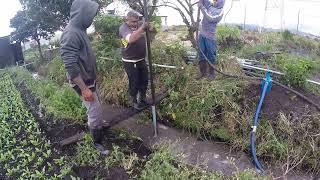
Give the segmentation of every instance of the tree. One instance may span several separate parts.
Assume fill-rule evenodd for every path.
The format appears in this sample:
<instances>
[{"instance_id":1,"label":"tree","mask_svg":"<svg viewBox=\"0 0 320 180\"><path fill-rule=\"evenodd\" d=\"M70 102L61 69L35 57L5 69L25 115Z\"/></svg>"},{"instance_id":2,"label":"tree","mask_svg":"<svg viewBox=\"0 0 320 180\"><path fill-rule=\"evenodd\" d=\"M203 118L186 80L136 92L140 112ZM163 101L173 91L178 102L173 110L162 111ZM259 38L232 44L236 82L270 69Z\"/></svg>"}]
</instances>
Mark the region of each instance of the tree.
<instances>
[{"instance_id":1,"label":"tree","mask_svg":"<svg viewBox=\"0 0 320 180\"><path fill-rule=\"evenodd\" d=\"M13 41L23 42L27 41L31 39L35 40L37 43L40 59L40 60L44 60L40 42L40 39L50 39L54 34L58 30L59 30L67 24L71 5L71 1L67 0L51 1L53 0L20 0L21 5L22 3L23 10L17 12L14 18L12 18L10 22L10 26L16 30L11 34Z\"/></svg>"},{"instance_id":2,"label":"tree","mask_svg":"<svg viewBox=\"0 0 320 180\"><path fill-rule=\"evenodd\" d=\"M199 21L198 23L194 16L195 8L196 4L197 6L197 0L163 0L162 4L158 6L160 6L169 7L179 12L179 13L182 18L185 25L187 26L188 32L187 38L191 41L193 47L195 48L197 47L197 43L194 33L198 30L199 26Z\"/></svg>"},{"instance_id":3,"label":"tree","mask_svg":"<svg viewBox=\"0 0 320 180\"><path fill-rule=\"evenodd\" d=\"M168 7L178 11L188 29L188 34L187 38L191 41L193 47L195 48L197 47L197 43L196 39L194 35L195 33L198 29L199 24L195 18L194 15L195 10L195 6L197 5L198 0L148 0L149 6L149 16L155 15L154 14L158 7ZM143 1L141 0L123 0L124 2L128 3L131 8L135 10L141 14L145 14L143 12Z\"/></svg>"},{"instance_id":4,"label":"tree","mask_svg":"<svg viewBox=\"0 0 320 180\"><path fill-rule=\"evenodd\" d=\"M62 28L66 26L68 22L70 14L70 10L73 0L19 0L22 5L24 10L30 14L29 16L35 19L36 20L44 20L43 24L44 23L45 23L49 25L58 29Z\"/></svg>"},{"instance_id":5,"label":"tree","mask_svg":"<svg viewBox=\"0 0 320 180\"><path fill-rule=\"evenodd\" d=\"M122 1L127 3L130 7L131 8L136 11L143 15L144 15L144 8L143 10L144 5L143 0L122 0ZM148 0L149 7L148 11L149 13L149 17L153 16L157 8L157 3L158 5L159 0Z\"/></svg>"},{"instance_id":6,"label":"tree","mask_svg":"<svg viewBox=\"0 0 320 180\"><path fill-rule=\"evenodd\" d=\"M40 39L42 38L47 39L51 37L57 29L53 26L51 26L46 23L44 23L46 19L44 17L40 19L36 19L35 17L31 17L29 16L27 11L23 10L18 12L14 18L10 20L10 26L16 30L11 34L12 38L14 41L23 42L27 41L30 39L36 40L40 57L40 60L43 60L43 54L41 48Z\"/></svg>"},{"instance_id":7,"label":"tree","mask_svg":"<svg viewBox=\"0 0 320 180\"><path fill-rule=\"evenodd\" d=\"M11 19L10 26L16 30L11 34L14 41L22 42L31 39L35 40L37 42L40 59L43 60L43 56L41 48L40 39L49 39L53 36L56 31L61 30L66 26L69 20L70 15L70 11L73 0L20 0L21 5L22 3L23 10L18 12L15 17ZM111 2L111 0L95 0L100 4L100 8L105 6Z\"/></svg>"}]
</instances>

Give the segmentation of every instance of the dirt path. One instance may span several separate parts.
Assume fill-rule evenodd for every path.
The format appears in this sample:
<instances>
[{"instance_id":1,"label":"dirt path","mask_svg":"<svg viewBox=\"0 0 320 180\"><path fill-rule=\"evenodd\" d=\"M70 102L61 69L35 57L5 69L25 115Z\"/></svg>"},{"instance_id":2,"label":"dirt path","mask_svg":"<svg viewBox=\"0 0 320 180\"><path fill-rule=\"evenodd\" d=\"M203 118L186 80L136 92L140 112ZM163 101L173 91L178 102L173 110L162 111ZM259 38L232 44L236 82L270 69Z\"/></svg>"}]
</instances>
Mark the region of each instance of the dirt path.
<instances>
[{"instance_id":1,"label":"dirt path","mask_svg":"<svg viewBox=\"0 0 320 180\"><path fill-rule=\"evenodd\" d=\"M242 171L246 169L253 169L255 168L251 162L250 157L243 152L233 152L230 150L230 146L222 143L217 143L210 141L200 141L195 137L189 133L159 124L159 136L154 139L153 132L153 128L151 123L144 123L138 121L136 116L120 123L113 128L118 129L116 128L124 129L130 133L141 138L146 146L151 147L156 144L165 141L172 143L174 147L174 153L184 155L182 160L186 163L192 165L198 165L211 171L220 171L226 175L231 175L238 170ZM120 113L122 109L112 106L105 106L104 109L105 116L113 116ZM316 179L309 175L301 175L301 173L291 173L285 178L294 180L311 179ZM280 167L273 167L273 177L278 177L282 175L280 171L279 172Z\"/></svg>"}]
</instances>

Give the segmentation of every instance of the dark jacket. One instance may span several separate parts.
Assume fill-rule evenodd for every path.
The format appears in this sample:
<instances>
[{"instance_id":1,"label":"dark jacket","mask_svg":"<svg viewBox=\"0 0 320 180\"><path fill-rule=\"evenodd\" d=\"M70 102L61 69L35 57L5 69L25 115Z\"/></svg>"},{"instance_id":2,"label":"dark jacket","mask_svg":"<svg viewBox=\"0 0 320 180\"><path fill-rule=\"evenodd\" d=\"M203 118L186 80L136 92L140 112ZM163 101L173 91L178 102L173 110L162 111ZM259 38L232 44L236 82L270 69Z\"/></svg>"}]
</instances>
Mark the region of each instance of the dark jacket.
<instances>
[{"instance_id":1,"label":"dark jacket","mask_svg":"<svg viewBox=\"0 0 320 180\"><path fill-rule=\"evenodd\" d=\"M69 23L65 29L61 37L60 44L61 42L61 56L66 68L67 72L68 79L71 80L80 75L84 81L87 86L94 84L96 77L96 58L93 53L89 38L86 32L87 28L92 24L93 20L97 13L99 5L97 3L90 0L75 0L72 5L70 14L71 18Z\"/></svg>"}]
</instances>

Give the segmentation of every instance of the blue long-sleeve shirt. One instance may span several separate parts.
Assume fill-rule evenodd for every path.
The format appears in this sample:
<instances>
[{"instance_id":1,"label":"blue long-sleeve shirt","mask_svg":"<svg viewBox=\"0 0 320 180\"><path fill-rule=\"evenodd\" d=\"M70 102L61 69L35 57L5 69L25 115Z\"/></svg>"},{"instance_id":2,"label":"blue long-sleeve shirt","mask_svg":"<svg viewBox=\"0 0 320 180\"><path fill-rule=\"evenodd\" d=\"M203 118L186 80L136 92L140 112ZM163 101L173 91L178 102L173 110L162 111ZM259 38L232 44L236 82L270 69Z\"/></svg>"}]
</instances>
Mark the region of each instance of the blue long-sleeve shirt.
<instances>
[{"instance_id":1,"label":"blue long-sleeve shirt","mask_svg":"<svg viewBox=\"0 0 320 180\"><path fill-rule=\"evenodd\" d=\"M213 0L202 0L202 4L201 9L203 15L202 26L200 30L200 34L205 37L210 39L215 40L216 38L216 29L217 25L221 20L223 16L223 12L224 0L217 0L216 6L213 5L211 1Z\"/></svg>"}]
</instances>

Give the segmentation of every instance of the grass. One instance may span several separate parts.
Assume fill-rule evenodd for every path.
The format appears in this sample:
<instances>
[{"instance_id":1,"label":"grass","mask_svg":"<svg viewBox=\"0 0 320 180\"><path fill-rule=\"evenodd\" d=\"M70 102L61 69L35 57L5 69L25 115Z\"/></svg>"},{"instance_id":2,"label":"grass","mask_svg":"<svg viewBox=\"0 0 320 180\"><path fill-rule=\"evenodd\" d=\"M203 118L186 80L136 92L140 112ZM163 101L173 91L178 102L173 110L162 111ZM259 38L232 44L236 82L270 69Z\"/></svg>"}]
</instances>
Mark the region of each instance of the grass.
<instances>
[{"instance_id":1,"label":"grass","mask_svg":"<svg viewBox=\"0 0 320 180\"><path fill-rule=\"evenodd\" d=\"M153 179L162 180L182 180L187 179L216 180L220 180L224 179L231 180L262 179L271 179L266 176L260 176L254 172L250 170L241 171L237 171L231 176L226 176L221 173L217 172L212 172L206 171L196 166L190 166L181 162L180 159L182 159L182 154L178 155L174 155L172 152L175 145L171 142L167 142L163 141L158 144L156 144L154 148L158 149L151 157L149 161L147 162L145 167L141 174L141 177L138 179L145 180Z\"/></svg>"},{"instance_id":2,"label":"grass","mask_svg":"<svg viewBox=\"0 0 320 180\"><path fill-rule=\"evenodd\" d=\"M155 63L183 66L186 70L171 70L159 68L155 68L155 81L157 85L157 91L164 87L169 90L170 98L161 103L159 112L160 116L171 120L176 126L192 132L200 136L205 135L230 143L235 148L247 150L249 146L248 142L251 123L256 104L258 99L246 99L245 90L249 82L240 80L228 79L219 75L212 84L205 80L196 81L192 78L197 74L197 69L191 65L185 65L185 48L178 42L169 43L156 40L152 43L153 59ZM268 52L281 51L280 55L271 56L265 59L259 59L260 65L268 65L272 68L288 73L283 79L283 83L312 90L312 92L319 92L319 87L304 84L306 78L319 70L319 59L318 48L320 43L316 41L290 34L289 32L260 34L254 33L242 33L238 28L219 27L218 37L220 43L226 44L226 50L219 51L218 68L226 72L234 74L241 74L240 68L233 59L228 57L232 54L244 58L255 59L255 52L260 51ZM270 159L273 164L278 161L285 163L289 160L288 166L298 169L303 169L307 167L312 171L319 170L320 155L316 145L320 142L317 137L319 126L319 115L306 112L295 120L290 113L280 113L276 119L263 119L258 131L258 147L257 151L260 157ZM100 89L104 100L115 104L128 105L127 78L120 61L107 61L100 59L98 61ZM147 166L154 172L161 174L169 179L174 178L176 172L183 172L182 177L193 176L193 172L189 174L182 168L178 167L170 161L165 168ZM169 155L160 151L151 159L153 164L160 164L172 160ZM111 49L105 49L99 52L99 48L95 48L98 55L119 58L119 52ZM241 47L233 46L238 40L245 44ZM250 173L243 173L241 177L251 177ZM151 171L144 170L142 174L150 175ZM57 98L56 104L64 100ZM167 161L161 161L161 158L168 158ZM115 158L123 155L117 154Z\"/></svg>"},{"instance_id":3,"label":"grass","mask_svg":"<svg viewBox=\"0 0 320 180\"><path fill-rule=\"evenodd\" d=\"M110 156L106 157L101 157L93 146L92 138L86 134L85 141L78 143L74 156L68 157L60 156L53 160L48 167L48 171L51 166L55 165L60 168L60 174L54 175L48 174L42 169L38 171L32 168L27 171L20 176L28 178L30 174L33 178L40 178L44 177L48 178L59 179L66 177L76 178L72 172L72 167L79 166L90 166L108 169L112 167L123 167L127 173L131 178L142 179L224 179L238 179L244 177L259 177L251 172L247 171L243 172L239 172L232 177L226 177L220 174L222 173L209 172L202 170L199 168L189 166L182 163L177 163L179 159L168 150L162 147L158 149L149 157L147 159L138 157L134 152L131 152L114 144ZM19 80L29 81L27 74L24 70L19 68L20 69L10 69L9 71L16 81ZM18 91L14 89L13 81L1 80L1 82L9 82L4 84L6 88L1 88L3 92L17 93ZM41 153L45 156L49 156L50 152L45 145L38 151L35 151ZM1 156L2 159L7 158L12 156L7 156L8 153L17 152L16 148L20 146L10 146L7 146L13 148L13 151L6 151L4 156ZM35 136L24 136L28 138L38 137L39 133L39 130L33 130L31 128L29 132L35 133ZM19 169L9 168L12 166L5 166L8 170L9 175ZM41 133L41 139L40 143L48 143ZM34 144L38 141L31 140L25 142ZM10 105L23 104L20 97L20 103L14 103ZM129 138L128 133L120 137ZM62 116L66 116L67 112L61 112ZM41 156L37 156L37 160L41 162ZM30 127L37 127L39 126L36 123ZM18 158L19 157L25 154L19 152ZM18 123L16 127L20 127L22 123ZM3 131L3 133L8 133L12 131ZM50 98L48 95L42 98ZM14 135L20 133L10 133ZM10 79L8 74L6 78ZM4 100L3 96L0 100ZM16 177L16 174L11 175ZM47 82L45 79L43 82ZM11 159L10 162L14 162ZM30 124L29 122L28 127L28 129ZM26 141L21 141L22 143Z\"/></svg>"},{"instance_id":4,"label":"grass","mask_svg":"<svg viewBox=\"0 0 320 180\"><path fill-rule=\"evenodd\" d=\"M217 79L212 83L205 80L200 81L196 81L192 78L197 74L197 69L191 65L184 65L184 47L177 43L169 43L165 44L157 40L152 44L154 62L157 63L174 65L186 68L183 70L172 70L155 68L157 91L159 91L160 87L168 89L170 93L170 97L162 102L160 106L159 115L163 118L169 119L178 127L190 131L199 136L205 135L221 141L228 142L235 148L246 150L249 146L248 140L251 129L251 123L257 100L259 99L250 99L246 100L245 92L248 82L234 79L228 79L222 76L218 75ZM281 119L280 113L276 120L266 119L262 121L273 123L268 123L260 127L259 131L258 146L258 155L272 160L271 164L277 161L285 162L287 158L297 163L301 158L303 162L294 167L300 169L306 166L314 170L318 170L319 164L312 160L317 153L306 142L310 142L311 135L301 139L297 133L293 138L288 132L305 132L310 131L314 133L316 128L308 129L306 124L296 127L292 124L285 124ZM251 44L246 44L239 50L234 53L239 57L248 58L252 58L255 52L260 51L283 51L283 53L269 58L260 60L261 64L268 64L270 67L287 73L282 81L292 86L305 86L305 80L309 75L318 70L317 63L319 60L312 55L308 56L298 56L287 52L291 47L287 46L288 49L282 49L283 38L280 33L267 33L262 35L256 34L252 36L257 36L255 41ZM127 101L127 81L126 76L121 67L116 66L110 71L104 74L103 82L106 94L105 98L124 105ZM241 74L240 67L236 64L235 59L230 58L230 51L220 51L218 63L217 67L223 71L233 74ZM312 114L308 122L317 123L318 115ZM299 152L296 156L292 156L293 149ZM312 138L312 142L318 142L317 139ZM303 122L304 117L300 117L299 121ZM288 113L283 116L290 116ZM315 92L317 88L313 87ZM294 40L298 37L294 36Z\"/></svg>"},{"instance_id":5,"label":"grass","mask_svg":"<svg viewBox=\"0 0 320 180\"><path fill-rule=\"evenodd\" d=\"M1 102L0 109L1 119L0 124L1 128L0 139L0 163L6 172L6 176L13 178L18 177L21 179L46 179L50 177L55 178L62 178L65 174L64 169L60 167L67 162L61 161L59 165L53 162L51 156L56 150L52 148L52 144L44 137L35 119L28 111L24 105L20 93L19 93L9 75L5 75L0 78L0 94Z\"/></svg>"},{"instance_id":6,"label":"grass","mask_svg":"<svg viewBox=\"0 0 320 180\"><path fill-rule=\"evenodd\" d=\"M37 80L33 78L31 73L26 70L22 68L12 68L7 70L12 77L14 81L18 84L24 82L26 85L39 100L42 105L46 107L47 113L52 114L59 118L66 119L71 119L77 122L84 123L85 114L85 110L79 97L72 88L67 85L59 86L53 81L44 79L42 80Z\"/></svg>"}]
</instances>

